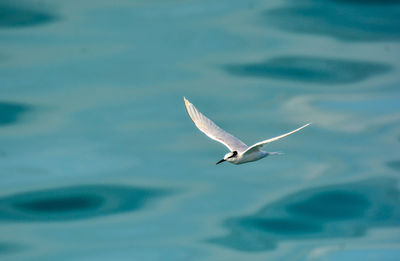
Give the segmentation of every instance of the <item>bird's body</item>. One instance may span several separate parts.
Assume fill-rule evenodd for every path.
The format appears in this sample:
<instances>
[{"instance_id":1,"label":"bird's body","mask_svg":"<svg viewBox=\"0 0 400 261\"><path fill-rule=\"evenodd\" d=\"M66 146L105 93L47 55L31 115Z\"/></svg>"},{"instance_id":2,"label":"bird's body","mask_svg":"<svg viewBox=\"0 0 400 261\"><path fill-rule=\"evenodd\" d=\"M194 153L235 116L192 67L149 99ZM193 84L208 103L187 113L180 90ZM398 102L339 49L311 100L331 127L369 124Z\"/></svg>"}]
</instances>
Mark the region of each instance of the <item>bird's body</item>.
<instances>
[{"instance_id":1,"label":"bird's body","mask_svg":"<svg viewBox=\"0 0 400 261\"><path fill-rule=\"evenodd\" d=\"M235 164L241 164L259 160L271 154L271 153L268 152L260 150L258 150L253 152L245 154L243 153L238 153L238 156L233 159L235 160L229 161ZM276 154L274 153L272 153L272 154Z\"/></svg>"},{"instance_id":2,"label":"bird's body","mask_svg":"<svg viewBox=\"0 0 400 261\"><path fill-rule=\"evenodd\" d=\"M216 163L218 164L224 161L230 162L234 164L241 164L254 161L261 159L270 155L281 154L277 152L268 152L261 150L261 147L268 143L282 138L292 134L310 125L309 123L297 129L285 134L269 139L259 142L249 147L240 140L222 129L209 119L197 110L195 106L189 102L185 97L184 99L185 105L187 112L192 120L200 131L201 131L209 137L221 143L230 149L230 152L225 155L223 159Z\"/></svg>"}]
</instances>

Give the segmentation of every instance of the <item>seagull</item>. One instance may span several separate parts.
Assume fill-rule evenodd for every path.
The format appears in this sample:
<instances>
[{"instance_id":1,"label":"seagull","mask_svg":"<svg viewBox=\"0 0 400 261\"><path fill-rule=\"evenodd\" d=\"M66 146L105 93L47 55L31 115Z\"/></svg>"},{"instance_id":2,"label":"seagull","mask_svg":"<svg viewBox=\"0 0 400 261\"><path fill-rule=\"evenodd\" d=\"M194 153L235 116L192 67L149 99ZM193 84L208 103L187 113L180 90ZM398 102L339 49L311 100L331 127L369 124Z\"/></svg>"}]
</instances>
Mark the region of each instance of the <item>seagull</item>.
<instances>
[{"instance_id":1,"label":"seagull","mask_svg":"<svg viewBox=\"0 0 400 261\"><path fill-rule=\"evenodd\" d=\"M225 161L235 164L241 164L259 160L270 155L282 154L278 152L267 152L260 149L267 144L290 135L310 125L312 123L308 123L299 128L285 134L272 138L258 142L251 146L248 146L240 140L222 129L196 109L197 108L184 97L184 101L187 113L190 117L198 129L210 138L219 142L226 146L231 151L215 164L219 164Z\"/></svg>"}]
</instances>

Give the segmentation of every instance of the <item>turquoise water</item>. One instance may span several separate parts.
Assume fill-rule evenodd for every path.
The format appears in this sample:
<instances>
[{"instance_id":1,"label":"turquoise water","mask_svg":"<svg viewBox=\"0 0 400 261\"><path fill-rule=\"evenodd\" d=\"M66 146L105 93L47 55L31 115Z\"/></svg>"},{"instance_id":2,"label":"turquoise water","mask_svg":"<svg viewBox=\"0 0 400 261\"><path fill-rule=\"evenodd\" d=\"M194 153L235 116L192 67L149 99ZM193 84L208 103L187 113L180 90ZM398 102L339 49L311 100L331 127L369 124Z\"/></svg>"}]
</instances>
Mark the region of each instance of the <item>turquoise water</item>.
<instances>
[{"instance_id":1,"label":"turquoise water","mask_svg":"<svg viewBox=\"0 0 400 261\"><path fill-rule=\"evenodd\" d=\"M400 1L313 0L285 1L12 1L0 1L0 259L5 260L358 260L380 261L400 259L400 77ZM249 144L284 133L311 121L313 125L292 136L268 145L268 151L282 151L286 154L243 165L215 164L227 151L225 147L207 138L194 127L184 109L183 95L219 125Z\"/></svg>"}]
</instances>

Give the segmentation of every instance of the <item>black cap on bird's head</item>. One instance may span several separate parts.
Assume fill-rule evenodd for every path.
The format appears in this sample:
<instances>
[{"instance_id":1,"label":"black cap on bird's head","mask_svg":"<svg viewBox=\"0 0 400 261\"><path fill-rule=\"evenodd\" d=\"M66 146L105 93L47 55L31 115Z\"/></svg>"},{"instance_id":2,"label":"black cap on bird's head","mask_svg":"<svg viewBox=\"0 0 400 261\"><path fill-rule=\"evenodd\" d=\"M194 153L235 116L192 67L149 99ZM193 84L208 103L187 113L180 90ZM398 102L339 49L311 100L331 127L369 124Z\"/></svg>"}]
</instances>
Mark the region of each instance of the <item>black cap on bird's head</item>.
<instances>
[{"instance_id":1,"label":"black cap on bird's head","mask_svg":"<svg viewBox=\"0 0 400 261\"><path fill-rule=\"evenodd\" d=\"M234 151L227 153L222 160L219 161L215 164L219 164L225 161L231 161L228 159L231 159L237 156L238 152L237 154L237 151Z\"/></svg>"}]
</instances>

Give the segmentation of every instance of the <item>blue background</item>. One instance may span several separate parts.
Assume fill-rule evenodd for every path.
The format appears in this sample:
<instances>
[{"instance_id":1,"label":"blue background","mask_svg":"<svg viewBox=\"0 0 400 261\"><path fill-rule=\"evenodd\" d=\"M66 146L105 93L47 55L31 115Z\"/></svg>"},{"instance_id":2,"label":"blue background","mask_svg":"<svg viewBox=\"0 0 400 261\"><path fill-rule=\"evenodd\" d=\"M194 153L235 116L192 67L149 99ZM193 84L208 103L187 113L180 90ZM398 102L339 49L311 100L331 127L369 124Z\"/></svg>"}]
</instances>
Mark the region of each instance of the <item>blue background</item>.
<instances>
[{"instance_id":1,"label":"blue background","mask_svg":"<svg viewBox=\"0 0 400 261\"><path fill-rule=\"evenodd\" d=\"M107 1L103 0L21 1L2 0L0 4L0 259L5 260L366 260L400 260L400 88L399 68L400 64L400 1L351 0L217 1ZM227 151L225 147L209 139L195 128L184 110L183 95L220 126L249 144L287 132L309 122L314 124L300 132L264 147L269 151L281 151L285 154L238 166L226 163L215 166Z\"/></svg>"}]
</instances>

